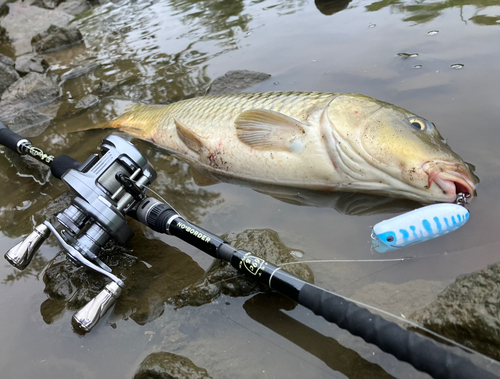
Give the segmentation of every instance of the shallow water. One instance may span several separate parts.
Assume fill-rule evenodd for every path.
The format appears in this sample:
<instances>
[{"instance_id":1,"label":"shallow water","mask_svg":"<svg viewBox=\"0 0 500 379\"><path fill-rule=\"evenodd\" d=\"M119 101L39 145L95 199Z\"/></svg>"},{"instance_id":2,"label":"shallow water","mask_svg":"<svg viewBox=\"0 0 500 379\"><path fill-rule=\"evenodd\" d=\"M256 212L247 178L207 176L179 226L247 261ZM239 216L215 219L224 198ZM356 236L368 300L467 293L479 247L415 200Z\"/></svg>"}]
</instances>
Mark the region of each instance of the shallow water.
<instances>
[{"instance_id":1,"label":"shallow water","mask_svg":"<svg viewBox=\"0 0 500 379\"><path fill-rule=\"evenodd\" d=\"M67 79L62 85L63 97L47 111L58 112L48 129L31 141L55 155L68 154L83 161L110 131L81 129L110 120L132 102L167 103L203 94L212 80L230 70L245 69L270 73L272 77L247 91L317 91L362 93L406 108L432 121L457 153L475 166L479 177L478 196L470 205L471 219L460 231L420 245L382 255L370 251L370 227L401 209L393 206L382 213L355 215L334 209L335 200L326 198L309 205L295 205L245 186L223 183L200 187L195 183L189 167L150 143L131 139L160 172L153 188L189 219L215 233L267 228L276 231L287 246L305 253L299 260L379 259L415 256L403 262L309 263L318 285L404 316L429 302L458 275L481 269L500 258L500 208L497 189L500 185L499 123L500 1L453 2L365 1L137 1L110 2L84 13L73 22L84 34L85 45L48 55L56 73L98 62L86 75ZM74 310L70 301L47 291L44 279L59 249L53 239L44 245L30 268L21 274L4 262L0 267L0 324L2 377L72 378L131 378L145 357L160 350L186 357L213 377L347 377L351 378L398 377L427 377L305 311L284 302L280 313L272 296L233 298L223 297L206 306L177 309L164 304L165 298L197 280L212 259L179 241L138 229L138 242L132 242L133 255L146 262L151 272L131 263L126 272L136 287L124 294L113 311L88 336L74 334L69 323ZM1 150L0 159L0 242L5 251L52 212L49 205L66 191L63 184ZM75 108L76 103L89 92L101 96L101 104L87 111ZM367 205L362 197L353 198L343 209L358 209ZM159 254L151 254L151 238L163 241L164 249L154 245ZM114 85L108 92L98 88L102 79ZM171 281L155 278L166 271ZM150 288L141 288L142 276Z\"/></svg>"}]
</instances>

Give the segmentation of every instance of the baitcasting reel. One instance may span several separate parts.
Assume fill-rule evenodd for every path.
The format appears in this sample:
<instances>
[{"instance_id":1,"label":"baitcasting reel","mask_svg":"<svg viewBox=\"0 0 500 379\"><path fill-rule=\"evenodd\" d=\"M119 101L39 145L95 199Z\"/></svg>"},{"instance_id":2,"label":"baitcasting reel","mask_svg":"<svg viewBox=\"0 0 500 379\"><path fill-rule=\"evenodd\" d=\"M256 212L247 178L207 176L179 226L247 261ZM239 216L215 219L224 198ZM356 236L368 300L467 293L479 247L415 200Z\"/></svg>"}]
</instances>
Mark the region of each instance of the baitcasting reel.
<instances>
[{"instance_id":1,"label":"baitcasting reel","mask_svg":"<svg viewBox=\"0 0 500 379\"><path fill-rule=\"evenodd\" d=\"M104 139L100 148L102 155L94 154L76 169L70 169L61 176L73 198L70 206L56 216L57 220L56 226L47 221L36 227L34 231L5 254L5 258L15 267L21 270L26 268L41 245L52 233L63 247L70 262L78 266L83 265L104 275L111 280L96 297L74 315L73 320L77 326L87 332L91 329L114 303L124 287L124 282L112 273L112 269L99 259L100 250L110 240L114 240L119 244L124 244L133 237L133 233L126 220L125 215L136 208L137 204L146 198L144 185L149 186L156 178L156 172L145 157L129 142L117 136L111 135ZM28 140L18 141L18 152L32 148Z\"/></svg>"}]
</instances>

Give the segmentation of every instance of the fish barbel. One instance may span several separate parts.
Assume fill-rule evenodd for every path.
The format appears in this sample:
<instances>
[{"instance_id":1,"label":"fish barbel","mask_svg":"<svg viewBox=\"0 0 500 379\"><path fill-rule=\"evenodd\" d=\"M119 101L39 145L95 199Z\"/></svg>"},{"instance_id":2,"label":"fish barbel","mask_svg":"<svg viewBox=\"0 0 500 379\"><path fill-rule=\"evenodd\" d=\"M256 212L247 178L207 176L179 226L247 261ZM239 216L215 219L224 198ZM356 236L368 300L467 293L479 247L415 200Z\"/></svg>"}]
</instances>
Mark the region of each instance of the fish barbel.
<instances>
[{"instance_id":1,"label":"fish barbel","mask_svg":"<svg viewBox=\"0 0 500 379\"><path fill-rule=\"evenodd\" d=\"M151 141L213 172L249 181L318 190L364 192L411 199L423 202L453 202L458 193L474 194L477 179L461 158L448 146L432 123L404 109L363 95L313 92L270 92L210 96L194 98L167 105L136 105L110 124L134 136Z\"/></svg>"}]
</instances>

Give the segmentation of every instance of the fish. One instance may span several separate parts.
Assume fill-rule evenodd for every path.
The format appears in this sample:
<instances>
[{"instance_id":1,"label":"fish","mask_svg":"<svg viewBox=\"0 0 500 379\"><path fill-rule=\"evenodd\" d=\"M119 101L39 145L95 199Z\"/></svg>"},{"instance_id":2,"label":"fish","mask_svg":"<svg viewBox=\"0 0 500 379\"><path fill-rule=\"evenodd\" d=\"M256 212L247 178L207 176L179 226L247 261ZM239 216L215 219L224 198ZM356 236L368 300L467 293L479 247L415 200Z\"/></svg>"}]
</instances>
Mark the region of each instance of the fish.
<instances>
[{"instance_id":1,"label":"fish","mask_svg":"<svg viewBox=\"0 0 500 379\"><path fill-rule=\"evenodd\" d=\"M410 199L424 203L454 202L459 192L470 195L469 202L476 193L477 178L468 164L450 148L433 124L425 119L397 106L361 94L312 92L263 92L218 95L193 98L166 105L136 104L109 124L135 137L151 141L183 159L219 176L266 184L325 191L359 192Z\"/></svg>"}]
</instances>

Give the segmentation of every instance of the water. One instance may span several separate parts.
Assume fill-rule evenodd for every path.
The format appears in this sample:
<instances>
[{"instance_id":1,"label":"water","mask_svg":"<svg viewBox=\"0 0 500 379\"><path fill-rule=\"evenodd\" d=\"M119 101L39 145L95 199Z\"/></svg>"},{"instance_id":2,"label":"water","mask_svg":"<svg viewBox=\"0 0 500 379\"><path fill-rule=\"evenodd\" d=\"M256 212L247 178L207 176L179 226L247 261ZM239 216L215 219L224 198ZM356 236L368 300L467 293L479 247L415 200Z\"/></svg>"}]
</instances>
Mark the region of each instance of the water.
<instances>
[{"instance_id":1,"label":"water","mask_svg":"<svg viewBox=\"0 0 500 379\"><path fill-rule=\"evenodd\" d=\"M370 250L370 231L374 224L397 213L352 215L364 202L342 201L335 210L330 199L317 198L313 205L300 206L242 186L222 183L199 187L189 167L148 142L132 140L158 170L160 176L153 187L189 219L215 233L270 228L291 248L304 254L298 260L354 260L399 258L413 255L419 259L389 262L309 263L318 285L406 316L435 297L456 276L480 269L499 260L500 205L497 199L500 182L498 76L500 24L500 1L470 3L337 1L139 1L109 2L79 16L74 24L81 28L87 48L80 46L47 56L55 71L61 74L76 66L94 65L85 75L66 79L62 86L64 97L52 106L58 114L45 132L31 141L55 155L68 154L83 161L110 131L81 129L115 118L130 102L167 103L203 94L212 80L230 70L248 69L273 75L250 91L309 90L362 93L404 107L434 122L453 149L474 166L480 179L477 198L470 204L471 220L459 232L382 256ZM167 298L198 279L212 259L181 242L136 227L137 239L128 247L139 260L125 259L128 266L122 269L131 284L112 313L84 338L71 331L70 319L78 304L75 283L67 280L60 292L49 292L43 279L60 264L56 242L50 239L28 270L20 273L4 262L0 267L1 341L0 365L3 377L31 377L118 378L131 377L148 354L164 351L186 357L214 377L339 377L427 377L301 309L267 295L238 298L223 297L205 306L176 309L164 303ZM0 156L0 241L4 251L17 242L54 209L50 204L66 191L64 185L3 151ZM99 106L83 111L75 107L79 100L91 93L101 97ZM77 279L90 287L93 279L82 272ZM400 52L412 55L411 59L401 59ZM464 69L452 69L459 62Z\"/></svg>"}]
</instances>

